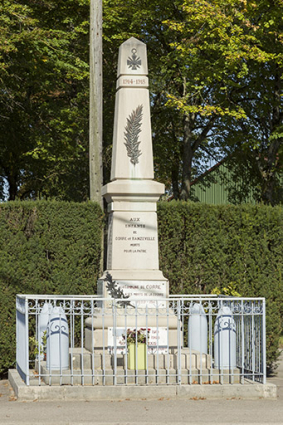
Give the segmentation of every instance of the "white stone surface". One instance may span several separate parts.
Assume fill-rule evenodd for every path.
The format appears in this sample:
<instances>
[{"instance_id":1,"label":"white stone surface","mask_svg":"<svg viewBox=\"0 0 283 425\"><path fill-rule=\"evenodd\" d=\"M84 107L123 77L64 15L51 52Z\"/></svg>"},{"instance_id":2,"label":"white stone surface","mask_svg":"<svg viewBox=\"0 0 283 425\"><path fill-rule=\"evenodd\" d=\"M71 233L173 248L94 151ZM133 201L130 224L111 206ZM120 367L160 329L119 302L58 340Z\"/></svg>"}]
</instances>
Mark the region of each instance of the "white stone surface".
<instances>
[{"instance_id":1,"label":"white stone surface","mask_svg":"<svg viewBox=\"0 0 283 425\"><path fill-rule=\"evenodd\" d=\"M122 179L153 179L154 175L153 170L152 137L151 133L150 112L150 104L148 86L146 45L138 40L132 37L120 46L118 62L118 71L117 90L115 104L115 109L111 176L111 180ZM136 146L135 155L135 159L133 159L133 150L132 146Z\"/></svg>"},{"instance_id":2,"label":"white stone surface","mask_svg":"<svg viewBox=\"0 0 283 425\"><path fill-rule=\"evenodd\" d=\"M147 52L146 45L137 39L132 37L122 44L119 49L119 54L117 76L126 74L127 75L148 75Z\"/></svg>"},{"instance_id":3,"label":"white stone surface","mask_svg":"<svg viewBox=\"0 0 283 425\"><path fill-rule=\"evenodd\" d=\"M150 269L154 270L159 269L158 249L157 230L157 217L156 212L122 212L118 211L111 214L108 227L108 242L107 265L107 269L111 270L118 269Z\"/></svg>"},{"instance_id":4,"label":"white stone surface","mask_svg":"<svg viewBox=\"0 0 283 425\"><path fill-rule=\"evenodd\" d=\"M123 75L118 78L116 87L117 91L120 88L125 87L140 88L138 87L144 88L148 88L149 83L148 81L148 77L144 76L145 75L131 76L127 76L129 75L123 76Z\"/></svg>"},{"instance_id":5,"label":"white stone surface","mask_svg":"<svg viewBox=\"0 0 283 425\"><path fill-rule=\"evenodd\" d=\"M160 183L150 180L135 180L125 179L123 180L116 180L106 185L102 188L102 193L108 203L108 211L156 211L156 204L159 198L164 192L164 185Z\"/></svg>"},{"instance_id":6,"label":"white stone surface","mask_svg":"<svg viewBox=\"0 0 283 425\"><path fill-rule=\"evenodd\" d=\"M163 281L159 280L140 280L142 281L134 280L115 280L117 287L122 291L125 296L129 297L129 299L134 301L133 305L138 307L139 309L148 307L154 309L157 307L161 309L166 308L166 303L165 299L168 298L168 282L162 275ZM107 290L107 285L105 281L99 280L98 283L98 293L101 297L106 298L111 298L111 294Z\"/></svg>"},{"instance_id":7,"label":"white stone surface","mask_svg":"<svg viewBox=\"0 0 283 425\"><path fill-rule=\"evenodd\" d=\"M167 281L164 277L162 271L158 270L147 270L149 269L141 270L123 270L118 269L114 270L108 270L114 280L123 281L134 281L132 280L141 281L148 281L152 280L157 281ZM105 280L105 272L104 274L98 281L98 285L104 278Z\"/></svg>"},{"instance_id":8,"label":"white stone surface","mask_svg":"<svg viewBox=\"0 0 283 425\"><path fill-rule=\"evenodd\" d=\"M168 298L168 282L159 269L158 234L156 209L156 203L164 192L164 185L153 180L154 176L150 114L150 104L148 86L146 45L135 38L131 38L120 46L118 64L118 74L114 124L111 175L111 182L102 187L102 193L108 204L108 232L107 265L106 271L110 273L118 288L122 289L132 299L138 300L141 307L148 305L148 298L163 299ZM112 296L106 289L105 273L98 282L98 293L105 298ZM152 291L148 286L155 287Z\"/></svg>"},{"instance_id":9,"label":"white stone surface","mask_svg":"<svg viewBox=\"0 0 283 425\"><path fill-rule=\"evenodd\" d=\"M107 202L110 202L113 196L119 196L132 202L139 201L146 201L150 197L154 197L155 203L163 193L165 188L164 184L155 181L149 180L140 180L122 179L113 181L103 186L102 191L103 196L105 197Z\"/></svg>"},{"instance_id":10,"label":"white stone surface","mask_svg":"<svg viewBox=\"0 0 283 425\"><path fill-rule=\"evenodd\" d=\"M94 316L88 317L85 322L88 328L101 329L105 330L109 327L117 326L120 327L165 327L176 330L175 338L176 346L178 337L177 333L178 325L178 319L173 310L165 308L159 310L158 317L156 314L156 308L151 308L143 309L141 308L137 309L138 315L135 314L137 311L128 305L126 318L123 310L121 309L119 314L113 317L113 310L111 306L108 308L100 309L96 308L94 312ZM147 313L147 323L144 319Z\"/></svg>"},{"instance_id":11,"label":"white stone surface","mask_svg":"<svg viewBox=\"0 0 283 425\"><path fill-rule=\"evenodd\" d=\"M111 171L111 180L120 179L153 179L154 175L153 170L152 138L150 120L150 111L149 92L147 88L140 88L138 89L130 87L131 88L123 88L119 89L116 95L113 142L113 147ZM130 159L127 152L125 135L127 131L129 121L134 122L131 118L140 106L142 109L140 124L140 132L138 138L140 155L138 158L138 163L133 164Z\"/></svg>"},{"instance_id":12,"label":"white stone surface","mask_svg":"<svg viewBox=\"0 0 283 425\"><path fill-rule=\"evenodd\" d=\"M85 330L85 348L91 352L95 349L96 354L101 353L102 354L106 347L110 346L108 339L108 330L109 326L113 326L113 323L108 325L107 327L105 323L105 328L100 327L93 330L88 324ZM169 329L168 341L169 349L171 350L178 346L178 338L176 329ZM138 326L144 327L144 323Z\"/></svg>"}]
</instances>

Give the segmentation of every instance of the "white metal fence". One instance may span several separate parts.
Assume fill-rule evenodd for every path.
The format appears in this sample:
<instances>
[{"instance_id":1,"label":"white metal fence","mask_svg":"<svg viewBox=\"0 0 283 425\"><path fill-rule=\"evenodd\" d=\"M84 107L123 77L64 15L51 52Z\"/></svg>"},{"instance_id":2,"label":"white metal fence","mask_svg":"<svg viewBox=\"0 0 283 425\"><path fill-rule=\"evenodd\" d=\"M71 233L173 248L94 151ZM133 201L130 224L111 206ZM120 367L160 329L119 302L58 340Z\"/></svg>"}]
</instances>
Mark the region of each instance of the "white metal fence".
<instances>
[{"instance_id":1,"label":"white metal fence","mask_svg":"<svg viewBox=\"0 0 283 425\"><path fill-rule=\"evenodd\" d=\"M117 300L104 299L94 296L17 295L16 303L17 317L17 370L27 385L98 385L221 384L244 384L254 381L266 383L265 306L265 300L261 298L246 298L215 296L179 295L160 300L151 299L148 308L142 300Z\"/></svg>"}]
</instances>

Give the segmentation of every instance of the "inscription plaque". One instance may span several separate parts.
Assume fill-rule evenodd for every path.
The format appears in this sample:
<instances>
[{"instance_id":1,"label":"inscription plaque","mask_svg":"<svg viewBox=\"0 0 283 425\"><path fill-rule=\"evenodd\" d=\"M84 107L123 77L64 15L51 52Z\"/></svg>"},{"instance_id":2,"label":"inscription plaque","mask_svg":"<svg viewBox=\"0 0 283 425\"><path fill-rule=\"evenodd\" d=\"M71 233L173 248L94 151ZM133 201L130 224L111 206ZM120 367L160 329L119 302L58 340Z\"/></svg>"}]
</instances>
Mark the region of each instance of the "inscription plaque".
<instances>
[{"instance_id":1,"label":"inscription plaque","mask_svg":"<svg viewBox=\"0 0 283 425\"><path fill-rule=\"evenodd\" d=\"M120 281L116 284L123 292L125 296L129 297L128 300L135 300L134 306L136 305L141 308L145 308L146 306L149 308L156 308L158 304L158 308L166 308L166 302L161 300L166 297L166 282L158 281L148 281L144 282L134 281L128 281L124 282Z\"/></svg>"},{"instance_id":2,"label":"inscription plaque","mask_svg":"<svg viewBox=\"0 0 283 425\"><path fill-rule=\"evenodd\" d=\"M147 344L148 350L148 354L163 354L167 354L168 350L167 351L168 337L168 329L164 327L153 327L148 329L148 339ZM123 337L127 332L127 330L133 330L136 328L130 327L126 328L116 327L116 334L114 337L114 331L113 327L108 327L108 348L110 355L114 350L114 343L116 338L117 354L125 354L126 351L125 346L125 342Z\"/></svg>"},{"instance_id":3,"label":"inscription plaque","mask_svg":"<svg viewBox=\"0 0 283 425\"><path fill-rule=\"evenodd\" d=\"M157 236L156 217L156 212L114 212L112 224L113 228L109 235L108 248L108 258L112 265L107 265L108 269L153 269L155 270L159 268L158 257L158 245Z\"/></svg>"}]
</instances>

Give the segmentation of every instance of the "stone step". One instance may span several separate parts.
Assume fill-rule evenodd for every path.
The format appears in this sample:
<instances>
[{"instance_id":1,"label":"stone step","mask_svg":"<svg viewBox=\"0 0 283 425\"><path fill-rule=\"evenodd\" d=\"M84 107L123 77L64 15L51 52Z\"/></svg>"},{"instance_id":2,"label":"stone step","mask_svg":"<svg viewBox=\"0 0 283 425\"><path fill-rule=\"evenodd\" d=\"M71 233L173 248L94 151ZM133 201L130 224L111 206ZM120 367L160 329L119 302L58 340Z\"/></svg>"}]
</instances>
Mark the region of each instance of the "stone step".
<instances>
[{"instance_id":1,"label":"stone step","mask_svg":"<svg viewBox=\"0 0 283 425\"><path fill-rule=\"evenodd\" d=\"M221 370L212 368L208 377L203 372L202 383L206 383L206 380L211 381L211 383L218 384L232 384L241 383L241 380L240 371L238 368Z\"/></svg>"},{"instance_id":2,"label":"stone step","mask_svg":"<svg viewBox=\"0 0 283 425\"><path fill-rule=\"evenodd\" d=\"M42 362L40 368L42 381L48 385L112 385L116 384L121 385L137 384L141 385L174 384L226 384L228 383L233 384L240 383L240 373L239 369L229 370L222 370L204 368L200 369L194 368L182 368L180 371L180 377L178 377L178 371L176 368L162 369L149 368L146 370L126 370L121 366L117 366L115 375L114 368L96 369L95 370L89 369L69 369L60 371L58 370L50 370L46 368L46 362Z\"/></svg>"},{"instance_id":3,"label":"stone step","mask_svg":"<svg viewBox=\"0 0 283 425\"><path fill-rule=\"evenodd\" d=\"M117 355L115 364L115 356L108 353L103 354L93 354L85 349L78 348L70 349L69 360L70 368L62 371L61 377L59 369L50 371L46 368L46 362L40 361L40 369L42 378L45 384L50 385L113 385L116 379L116 383L121 385L138 384L142 385L155 384L178 384L180 379L182 384L215 384L236 383L240 383L240 374L239 369L229 370L220 370L212 368L211 356L206 354L201 354L187 348L181 350L180 357L181 377L178 379L178 361L179 355L177 350L173 350L173 354L148 354L148 367L147 371L143 370L138 371L126 369L126 355ZM36 365L36 370L39 371L39 363L37 360ZM114 369L116 369L116 378L114 376Z\"/></svg>"},{"instance_id":4,"label":"stone step","mask_svg":"<svg viewBox=\"0 0 283 425\"><path fill-rule=\"evenodd\" d=\"M114 369L96 369L93 374L91 369L87 369L82 372L81 370L62 370L62 372L55 370L49 371L43 363L41 369L41 377L44 383L48 385L123 385L137 384L142 385L173 384L179 384L178 370L174 369L160 369L158 370L149 368L146 370L126 370L121 367L116 368L116 376L114 376ZM193 370L183 369L180 372L181 376L180 377L182 384L196 384L200 383L200 370L196 369ZM210 372L208 369L202 370L203 376L207 377L210 376Z\"/></svg>"},{"instance_id":5,"label":"stone step","mask_svg":"<svg viewBox=\"0 0 283 425\"><path fill-rule=\"evenodd\" d=\"M73 366L73 369L81 369L82 367L85 369L110 369L114 367L115 359L114 355L107 352L103 354L92 354L87 350L79 348L75 348L71 350L69 364ZM200 355L198 352L187 349L182 349L180 357L180 367L186 369L197 368L195 369L206 368L208 369L212 367L211 355L206 354ZM171 354L148 354L147 358L148 360L148 367L156 369L165 369L169 368L178 369L178 351L176 350ZM126 355L119 354L116 358L116 366L126 367Z\"/></svg>"}]
</instances>

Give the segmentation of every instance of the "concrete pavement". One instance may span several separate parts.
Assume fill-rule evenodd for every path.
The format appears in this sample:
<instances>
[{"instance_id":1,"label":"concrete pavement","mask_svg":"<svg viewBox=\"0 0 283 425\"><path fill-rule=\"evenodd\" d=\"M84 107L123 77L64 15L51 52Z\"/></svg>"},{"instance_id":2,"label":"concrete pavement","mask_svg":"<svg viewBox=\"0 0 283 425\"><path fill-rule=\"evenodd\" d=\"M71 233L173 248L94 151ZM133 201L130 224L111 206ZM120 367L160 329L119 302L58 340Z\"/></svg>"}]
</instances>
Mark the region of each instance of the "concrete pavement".
<instances>
[{"instance_id":1,"label":"concrete pavement","mask_svg":"<svg viewBox=\"0 0 283 425\"><path fill-rule=\"evenodd\" d=\"M49 424L64 425L97 424L112 425L125 424L129 425L136 424L140 425L147 424L157 425L173 423L177 425L186 423L191 424L214 424L222 425L255 424L259 425L264 424L283 425L283 356L282 353L276 376L268 379L268 381L278 386L278 400L263 399L255 400L246 400L231 398L220 400L209 400L196 398L188 400L173 400L168 397L153 401L140 400L136 401L64 401L60 400L48 401L39 401L35 399L31 402L24 402L16 401L8 381L0 381L0 424L10 425L27 424Z\"/></svg>"}]
</instances>

